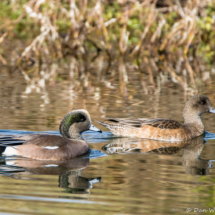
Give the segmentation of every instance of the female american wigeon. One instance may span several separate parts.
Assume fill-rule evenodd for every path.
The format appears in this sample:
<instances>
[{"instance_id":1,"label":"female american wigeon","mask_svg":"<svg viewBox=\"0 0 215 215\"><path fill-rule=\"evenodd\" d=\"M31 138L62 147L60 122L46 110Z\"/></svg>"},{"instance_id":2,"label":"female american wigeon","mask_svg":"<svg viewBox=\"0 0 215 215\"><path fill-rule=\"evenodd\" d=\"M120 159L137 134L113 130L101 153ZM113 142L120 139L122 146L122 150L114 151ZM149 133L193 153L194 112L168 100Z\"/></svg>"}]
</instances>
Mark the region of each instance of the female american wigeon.
<instances>
[{"instance_id":1,"label":"female american wigeon","mask_svg":"<svg viewBox=\"0 0 215 215\"><path fill-rule=\"evenodd\" d=\"M206 96L202 95L197 95L190 98L185 105L183 110L184 124L181 124L173 120L157 118L139 118L135 119L129 118L112 118L107 120L115 123L108 123L98 122L107 128L115 135L120 136L135 137L151 139L169 141L179 141L191 139L200 135L204 133L204 126L201 120L201 115L206 112L215 113L215 109L212 108L210 101Z\"/></svg>"},{"instance_id":2,"label":"female american wigeon","mask_svg":"<svg viewBox=\"0 0 215 215\"><path fill-rule=\"evenodd\" d=\"M98 132L102 132L92 124L89 112L83 109L78 109L80 110L75 110L67 114L63 119L60 124L59 131L60 129L61 136L49 134L32 134L20 136L13 136L12 138L16 140L20 140L24 143L22 145L14 146L8 146L6 140L4 146L7 146L5 152L2 154L7 155L17 155L40 160L67 160L79 156L88 152L89 148L88 144L81 135L81 133L87 130L97 131Z\"/></svg>"}]
</instances>

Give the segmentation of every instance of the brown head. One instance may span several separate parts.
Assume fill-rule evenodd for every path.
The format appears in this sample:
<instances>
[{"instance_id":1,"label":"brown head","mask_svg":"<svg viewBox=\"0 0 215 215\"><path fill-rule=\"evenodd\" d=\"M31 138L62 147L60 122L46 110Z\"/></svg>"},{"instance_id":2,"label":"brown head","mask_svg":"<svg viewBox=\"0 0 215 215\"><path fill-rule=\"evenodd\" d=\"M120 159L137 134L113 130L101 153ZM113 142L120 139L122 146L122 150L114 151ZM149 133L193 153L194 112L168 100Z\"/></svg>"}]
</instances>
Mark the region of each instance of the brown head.
<instances>
[{"instance_id":1,"label":"brown head","mask_svg":"<svg viewBox=\"0 0 215 215\"><path fill-rule=\"evenodd\" d=\"M100 132L102 131L93 125L91 120L90 115L87 110L82 109L78 109L80 110L75 110L67 114L63 119L60 124L60 128L59 129L62 136L71 139L83 139L81 135L82 132L89 130Z\"/></svg>"},{"instance_id":2,"label":"brown head","mask_svg":"<svg viewBox=\"0 0 215 215\"><path fill-rule=\"evenodd\" d=\"M192 97L187 101L183 110L183 114L185 123L190 123L194 122L200 118L202 114L207 112L214 113L215 113L215 110L211 107L211 103L207 96L201 95L197 95Z\"/></svg>"}]
</instances>

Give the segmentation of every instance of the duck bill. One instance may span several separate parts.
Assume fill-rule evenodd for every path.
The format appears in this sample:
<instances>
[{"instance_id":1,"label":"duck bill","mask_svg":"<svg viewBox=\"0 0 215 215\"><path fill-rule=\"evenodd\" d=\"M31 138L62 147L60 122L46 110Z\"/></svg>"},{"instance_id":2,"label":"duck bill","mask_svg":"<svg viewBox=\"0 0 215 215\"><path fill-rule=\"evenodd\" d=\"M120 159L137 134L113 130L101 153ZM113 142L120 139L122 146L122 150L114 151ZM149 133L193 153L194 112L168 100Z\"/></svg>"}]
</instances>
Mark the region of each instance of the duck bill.
<instances>
[{"instance_id":1,"label":"duck bill","mask_svg":"<svg viewBox=\"0 0 215 215\"><path fill-rule=\"evenodd\" d=\"M215 109L214 109L211 107L209 111L211 113L215 113Z\"/></svg>"},{"instance_id":2,"label":"duck bill","mask_svg":"<svg viewBox=\"0 0 215 215\"><path fill-rule=\"evenodd\" d=\"M94 126L92 123L90 127L88 130L93 131L99 132L102 133L102 131Z\"/></svg>"}]
</instances>

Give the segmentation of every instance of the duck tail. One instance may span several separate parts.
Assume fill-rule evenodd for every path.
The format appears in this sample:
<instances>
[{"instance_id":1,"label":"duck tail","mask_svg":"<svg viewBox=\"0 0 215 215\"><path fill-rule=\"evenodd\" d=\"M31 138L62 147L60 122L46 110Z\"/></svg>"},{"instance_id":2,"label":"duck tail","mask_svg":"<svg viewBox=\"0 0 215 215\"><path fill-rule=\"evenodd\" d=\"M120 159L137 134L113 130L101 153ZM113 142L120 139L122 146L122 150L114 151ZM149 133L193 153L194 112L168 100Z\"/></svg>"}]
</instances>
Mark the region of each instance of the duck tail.
<instances>
[{"instance_id":1,"label":"duck tail","mask_svg":"<svg viewBox=\"0 0 215 215\"><path fill-rule=\"evenodd\" d=\"M98 178L89 178L88 181L92 184L97 183L101 181L101 177L96 177Z\"/></svg>"},{"instance_id":2,"label":"duck tail","mask_svg":"<svg viewBox=\"0 0 215 215\"><path fill-rule=\"evenodd\" d=\"M107 128L110 129L110 125L107 123L101 122L97 120L94 120L97 122Z\"/></svg>"}]
</instances>

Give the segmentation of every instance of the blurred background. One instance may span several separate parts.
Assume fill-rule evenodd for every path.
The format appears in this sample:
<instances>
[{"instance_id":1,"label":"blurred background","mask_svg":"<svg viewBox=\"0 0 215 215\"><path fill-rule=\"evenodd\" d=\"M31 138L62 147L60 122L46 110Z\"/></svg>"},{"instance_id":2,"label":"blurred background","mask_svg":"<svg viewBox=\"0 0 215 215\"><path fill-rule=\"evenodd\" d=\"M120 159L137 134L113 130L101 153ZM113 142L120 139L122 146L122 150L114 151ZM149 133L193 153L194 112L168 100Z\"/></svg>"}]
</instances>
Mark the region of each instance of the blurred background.
<instances>
[{"instance_id":1,"label":"blurred background","mask_svg":"<svg viewBox=\"0 0 215 215\"><path fill-rule=\"evenodd\" d=\"M15 129L42 130L57 129L60 121L66 112L79 108L87 108L94 118L139 116L148 117L157 117L161 112L164 117L173 117L182 122L181 113L184 104L189 97L195 94L206 94L213 101L215 97L213 93L215 89L214 82L215 71L214 67L215 47L215 0L120 0L79 0L1 0L0 5L0 116L2 120L0 129Z\"/></svg>"}]
</instances>

